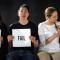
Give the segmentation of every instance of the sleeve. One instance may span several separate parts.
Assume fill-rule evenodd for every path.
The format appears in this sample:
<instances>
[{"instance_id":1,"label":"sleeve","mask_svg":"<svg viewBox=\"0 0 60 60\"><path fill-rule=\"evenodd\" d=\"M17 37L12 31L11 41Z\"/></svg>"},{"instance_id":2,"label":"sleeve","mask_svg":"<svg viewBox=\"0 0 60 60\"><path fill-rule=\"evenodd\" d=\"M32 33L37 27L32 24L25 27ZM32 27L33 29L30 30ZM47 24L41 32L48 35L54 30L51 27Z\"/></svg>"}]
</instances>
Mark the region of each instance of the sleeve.
<instances>
[{"instance_id":1,"label":"sleeve","mask_svg":"<svg viewBox=\"0 0 60 60\"><path fill-rule=\"evenodd\" d=\"M8 35L12 35L12 31L13 25L12 23L10 26L9 24L8 31Z\"/></svg>"},{"instance_id":2,"label":"sleeve","mask_svg":"<svg viewBox=\"0 0 60 60\"><path fill-rule=\"evenodd\" d=\"M38 26L35 24L34 23L33 30L34 28L33 33L35 34L33 34L36 38L36 40L39 40L38 31Z\"/></svg>"},{"instance_id":3,"label":"sleeve","mask_svg":"<svg viewBox=\"0 0 60 60\"><path fill-rule=\"evenodd\" d=\"M36 39L37 40L39 40L38 32L38 28L36 24L35 32L36 34L35 33Z\"/></svg>"},{"instance_id":4,"label":"sleeve","mask_svg":"<svg viewBox=\"0 0 60 60\"><path fill-rule=\"evenodd\" d=\"M38 31L39 39L41 43L41 44L45 45L45 39L46 41L45 36L44 28L46 28L42 25L44 24L39 24L38 27Z\"/></svg>"},{"instance_id":5,"label":"sleeve","mask_svg":"<svg viewBox=\"0 0 60 60\"><path fill-rule=\"evenodd\" d=\"M2 50L4 50L4 52L7 52L8 51L8 41L7 41L8 29L7 29L7 26L5 24L2 24L1 29L2 29L2 33L1 34L3 36L3 42L2 42ZM4 50L5 49L5 50Z\"/></svg>"}]
</instances>

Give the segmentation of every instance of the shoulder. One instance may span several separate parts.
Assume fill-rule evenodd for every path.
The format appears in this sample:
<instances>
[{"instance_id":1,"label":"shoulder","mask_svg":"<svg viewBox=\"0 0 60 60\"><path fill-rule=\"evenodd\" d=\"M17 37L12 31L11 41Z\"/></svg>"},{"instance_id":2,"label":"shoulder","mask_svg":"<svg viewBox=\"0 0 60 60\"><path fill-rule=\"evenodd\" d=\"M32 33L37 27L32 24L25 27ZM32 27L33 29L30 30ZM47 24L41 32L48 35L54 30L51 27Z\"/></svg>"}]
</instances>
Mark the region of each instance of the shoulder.
<instances>
[{"instance_id":1,"label":"shoulder","mask_svg":"<svg viewBox=\"0 0 60 60\"><path fill-rule=\"evenodd\" d=\"M19 24L18 22L14 23L13 23L9 25L9 27L13 27Z\"/></svg>"},{"instance_id":2,"label":"shoulder","mask_svg":"<svg viewBox=\"0 0 60 60\"><path fill-rule=\"evenodd\" d=\"M45 22L41 22L40 24L39 22L38 28L42 28L45 27Z\"/></svg>"},{"instance_id":3,"label":"shoulder","mask_svg":"<svg viewBox=\"0 0 60 60\"><path fill-rule=\"evenodd\" d=\"M30 24L34 25L35 23L31 21L29 21L29 25Z\"/></svg>"},{"instance_id":4,"label":"shoulder","mask_svg":"<svg viewBox=\"0 0 60 60\"><path fill-rule=\"evenodd\" d=\"M33 27L37 27L37 24L33 22L30 21L29 24Z\"/></svg>"}]
</instances>

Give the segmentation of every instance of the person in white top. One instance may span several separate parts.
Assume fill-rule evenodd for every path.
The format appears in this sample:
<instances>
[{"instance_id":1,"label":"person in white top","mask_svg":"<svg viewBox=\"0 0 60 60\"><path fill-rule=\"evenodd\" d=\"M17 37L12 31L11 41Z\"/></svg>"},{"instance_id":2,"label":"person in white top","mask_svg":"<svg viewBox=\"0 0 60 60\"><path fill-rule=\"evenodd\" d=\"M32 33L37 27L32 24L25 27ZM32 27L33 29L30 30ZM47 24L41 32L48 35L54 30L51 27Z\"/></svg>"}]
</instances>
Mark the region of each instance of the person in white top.
<instances>
[{"instance_id":1,"label":"person in white top","mask_svg":"<svg viewBox=\"0 0 60 60\"><path fill-rule=\"evenodd\" d=\"M47 9L46 7L45 14L46 21L43 22L38 25L38 32L41 44L40 42L40 47L39 51L41 52L38 52L38 57L39 55L40 60L51 60L51 56L53 60L60 60L60 52L59 41L60 33L60 29L58 28L56 23L57 23L58 18L58 14L57 10L53 7L48 7Z\"/></svg>"}]
</instances>

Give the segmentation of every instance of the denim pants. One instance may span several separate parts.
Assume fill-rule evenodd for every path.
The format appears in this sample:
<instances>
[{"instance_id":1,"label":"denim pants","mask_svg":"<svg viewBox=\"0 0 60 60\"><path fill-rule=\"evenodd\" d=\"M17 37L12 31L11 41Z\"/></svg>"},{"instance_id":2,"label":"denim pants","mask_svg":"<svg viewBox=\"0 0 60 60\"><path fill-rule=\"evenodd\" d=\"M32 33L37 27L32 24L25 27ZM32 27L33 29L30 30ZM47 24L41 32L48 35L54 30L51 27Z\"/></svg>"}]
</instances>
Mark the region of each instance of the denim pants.
<instances>
[{"instance_id":1,"label":"denim pants","mask_svg":"<svg viewBox=\"0 0 60 60\"><path fill-rule=\"evenodd\" d=\"M36 55L33 53L29 51L25 51L22 50L18 51L13 51L9 53L8 54L6 60L36 60Z\"/></svg>"}]
</instances>

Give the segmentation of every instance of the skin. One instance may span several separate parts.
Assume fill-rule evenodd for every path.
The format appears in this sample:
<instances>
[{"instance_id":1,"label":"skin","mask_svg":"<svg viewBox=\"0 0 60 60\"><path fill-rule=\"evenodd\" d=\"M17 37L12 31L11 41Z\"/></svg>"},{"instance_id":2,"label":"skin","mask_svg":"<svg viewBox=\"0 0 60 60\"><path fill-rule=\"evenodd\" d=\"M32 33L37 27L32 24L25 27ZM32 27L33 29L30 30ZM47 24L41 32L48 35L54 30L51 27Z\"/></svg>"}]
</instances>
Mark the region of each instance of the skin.
<instances>
[{"instance_id":1,"label":"skin","mask_svg":"<svg viewBox=\"0 0 60 60\"><path fill-rule=\"evenodd\" d=\"M3 37L1 35L0 37L0 42L4 41L3 40Z\"/></svg>"},{"instance_id":2,"label":"skin","mask_svg":"<svg viewBox=\"0 0 60 60\"><path fill-rule=\"evenodd\" d=\"M47 20L46 24L51 25L52 25L57 22L58 16L58 15L57 11L54 11L50 17L46 17L47 19ZM57 32L56 32L50 37L45 41L45 44L48 44L52 42L56 37L60 36L60 29L57 29Z\"/></svg>"},{"instance_id":3,"label":"skin","mask_svg":"<svg viewBox=\"0 0 60 60\"><path fill-rule=\"evenodd\" d=\"M19 23L23 25L26 25L28 22L29 13L27 9L28 8L23 7L20 7L18 11ZM33 44L36 45L38 44L38 41L35 40L37 39L33 36L31 36L29 37ZM12 41L14 37L12 35L8 35L7 39L8 37L8 42L12 42Z\"/></svg>"}]
</instances>

